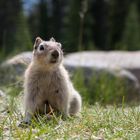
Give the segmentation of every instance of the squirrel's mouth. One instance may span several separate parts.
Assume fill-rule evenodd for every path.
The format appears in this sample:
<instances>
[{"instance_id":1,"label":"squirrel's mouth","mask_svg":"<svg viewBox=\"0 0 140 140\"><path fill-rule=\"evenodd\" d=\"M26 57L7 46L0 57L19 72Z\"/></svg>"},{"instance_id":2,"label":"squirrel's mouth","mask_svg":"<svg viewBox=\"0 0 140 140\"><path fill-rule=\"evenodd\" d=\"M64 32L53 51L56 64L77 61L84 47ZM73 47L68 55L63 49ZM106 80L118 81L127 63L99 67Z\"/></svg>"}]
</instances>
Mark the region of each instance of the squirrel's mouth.
<instances>
[{"instance_id":1,"label":"squirrel's mouth","mask_svg":"<svg viewBox=\"0 0 140 140\"><path fill-rule=\"evenodd\" d=\"M53 64L58 62L58 60L57 59L53 59L49 62L52 63L53 63Z\"/></svg>"}]
</instances>

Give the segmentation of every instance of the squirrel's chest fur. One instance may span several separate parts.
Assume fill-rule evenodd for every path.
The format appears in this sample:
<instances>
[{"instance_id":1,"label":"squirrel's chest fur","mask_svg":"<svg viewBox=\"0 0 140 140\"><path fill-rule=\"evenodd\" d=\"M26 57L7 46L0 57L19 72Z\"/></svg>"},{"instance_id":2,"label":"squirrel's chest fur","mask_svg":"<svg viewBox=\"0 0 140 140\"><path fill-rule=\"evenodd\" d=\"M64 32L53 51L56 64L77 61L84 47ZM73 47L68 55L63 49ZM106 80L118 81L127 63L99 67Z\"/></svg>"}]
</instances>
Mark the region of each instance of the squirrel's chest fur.
<instances>
[{"instance_id":1,"label":"squirrel's chest fur","mask_svg":"<svg viewBox=\"0 0 140 140\"><path fill-rule=\"evenodd\" d=\"M61 68L55 69L57 70L49 71L42 70L31 68L33 67L29 67L26 72L25 75L25 84L24 82L25 90L25 94L29 94L25 96L29 96L30 99L34 99L36 103L37 102L38 102L42 103L43 101L45 102L46 100L50 102L49 103L55 106L55 103L57 106L57 102L60 102L68 96L67 87L66 80L67 82L65 75L66 75Z\"/></svg>"}]
</instances>

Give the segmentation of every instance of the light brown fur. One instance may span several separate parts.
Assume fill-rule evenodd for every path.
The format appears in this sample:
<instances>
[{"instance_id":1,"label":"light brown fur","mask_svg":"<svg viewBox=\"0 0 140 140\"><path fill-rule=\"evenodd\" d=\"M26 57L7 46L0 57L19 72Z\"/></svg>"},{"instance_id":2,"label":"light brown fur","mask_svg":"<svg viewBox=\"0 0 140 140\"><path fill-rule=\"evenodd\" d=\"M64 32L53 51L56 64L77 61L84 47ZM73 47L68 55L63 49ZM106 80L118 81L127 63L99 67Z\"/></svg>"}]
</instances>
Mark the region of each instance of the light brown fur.
<instances>
[{"instance_id":1,"label":"light brown fur","mask_svg":"<svg viewBox=\"0 0 140 140\"><path fill-rule=\"evenodd\" d=\"M25 116L24 122L29 123L33 115L37 112L48 113L49 109L48 104L50 104L53 109L62 113L65 116L74 115L81 111L81 103L82 105L81 97L77 91L74 88L69 78L68 72L67 72L62 63L63 57L63 53L61 49L61 44L57 42L53 39L50 39L50 41L43 41L41 38L37 37L34 45L33 58L33 59L31 63L28 67L25 73L24 91ZM57 59L52 58L52 54L55 50L57 51L59 55ZM43 45L44 50L40 50L41 45Z\"/></svg>"}]
</instances>

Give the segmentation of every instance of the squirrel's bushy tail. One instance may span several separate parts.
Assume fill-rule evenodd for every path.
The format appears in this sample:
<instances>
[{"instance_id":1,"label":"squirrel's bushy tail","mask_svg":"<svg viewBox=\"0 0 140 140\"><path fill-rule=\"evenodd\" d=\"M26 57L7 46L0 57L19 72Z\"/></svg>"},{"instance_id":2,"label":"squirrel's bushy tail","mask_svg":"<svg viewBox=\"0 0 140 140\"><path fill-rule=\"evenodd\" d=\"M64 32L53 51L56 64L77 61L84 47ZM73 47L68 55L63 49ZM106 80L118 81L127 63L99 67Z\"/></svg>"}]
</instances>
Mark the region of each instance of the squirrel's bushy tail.
<instances>
[{"instance_id":1,"label":"squirrel's bushy tail","mask_svg":"<svg viewBox=\"0 0 140 140\"><path fill-rule=\"evenodd\" d=\"M76 91L74 95L73 93L72 101L71 99L69 111L70 115L74 115L80 112L81 110L82 102L81 97Z\"/></svg>"}]
</instances>

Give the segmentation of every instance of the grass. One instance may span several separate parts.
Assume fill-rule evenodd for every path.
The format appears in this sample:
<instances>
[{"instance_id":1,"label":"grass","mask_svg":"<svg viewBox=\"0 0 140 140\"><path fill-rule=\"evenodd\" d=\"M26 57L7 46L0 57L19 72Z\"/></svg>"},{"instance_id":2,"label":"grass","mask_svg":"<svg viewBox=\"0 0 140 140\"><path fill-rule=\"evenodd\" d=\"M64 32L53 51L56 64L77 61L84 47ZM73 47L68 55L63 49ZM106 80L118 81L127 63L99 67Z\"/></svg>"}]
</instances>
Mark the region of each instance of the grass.
<instances>
[{"instance_id":1,"label":"grass","mask_svg":"<svg viewBox=\"0 0 140 140\"><path fill-rule=\"evenodd\" d=\"M18 82L7 85L1 86L0 87L7 95L0 98L0 140L7 139L32 140L64 140L75 140L79 139L80 140L84 139L91 140L96 140L100 138L108 140L139 140L140 136L140 104L135 102L136 105L125 102L125 97L129 91L125 87L124 82L120 79L116 79L108 77L108 75L104 75L99 79L94 76L90 78L88 84L85 80L82 71L78 71L73 78L73 82L76 87L81 94L83 99L83 105L81 114L79 116L67 118L65 121L61 119L61 116L56 118L55 114L52 119L48 121L45 116L39 117L38 121L34 120L31 125L26 128L21 128L17 126L23 118L24 113L23 108L22 102L23 100L22 83Z\"/></svg>"},{"instance_id":2,"label":"grass","mask_svg":"<svg viewBox=\"0 0 140 140\"><path fill-rule=\"evenodd\" d=\"M82 139L96 139L96 137L100 137L109 140L118 140L122 139L122 140L126 139L131 140L139 140L140 136L140 105L134 106L129 106L124 104L120 106L112 105L105 105L103 106L98 103L96 103L93 105L86 104L84 103L81 114L77 117L71 117L64 121L59 117L55 118L54 116L50 121L46 121L45 117L39 118L39 121L35 121L32 123L33 125L26 128L22 128L18 127L18 123L22 120L23 115L22 103L21 101L23 97L21 95L14 97L9 96L5 97L0 97L0 139L17 139L24 140L37 139L41 140L70 139L75 139L73 140Z\"/></svg>"},{"instance_id":3,"label":"grass","mask_svg":"<svg viewBox=\"0 0 140 140\"><path fill-rule=\"evenodd\" d=\"M82 69L77 69L73 75L72 80L73 78L73 82L76 88L80 93L85 101L86 101L91 104L93 104L96 102L104 103L105 104L109 104L120 103L124 102L124 101L129 103L134 101L136 102L140 100L139 91L140 90L137 90L133 84L134 84L131 80L131 82L126 79L122 77L118 77L108 72L102 71L102 72L95 70L90 75L90 77L84 75L88 75L89 74Z\"/></svg>"}]
</instances>

